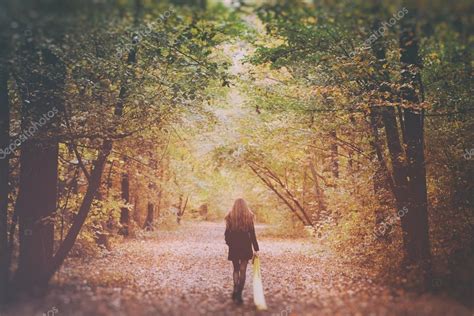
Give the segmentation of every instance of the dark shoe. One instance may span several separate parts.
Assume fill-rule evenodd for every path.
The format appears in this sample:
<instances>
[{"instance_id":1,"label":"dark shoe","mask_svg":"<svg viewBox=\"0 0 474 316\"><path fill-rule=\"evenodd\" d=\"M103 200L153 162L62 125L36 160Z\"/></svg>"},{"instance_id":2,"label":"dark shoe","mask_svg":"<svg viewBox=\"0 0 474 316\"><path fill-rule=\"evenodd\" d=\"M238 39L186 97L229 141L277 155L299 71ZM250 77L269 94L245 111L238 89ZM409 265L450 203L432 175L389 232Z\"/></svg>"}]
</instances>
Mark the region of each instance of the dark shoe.
<instances>
[{"instance_id":1,"label":"dark shoe","mask_svg":"<svg viewBox=\"0 0 474 316\"><path fill-rule=\"evenodd\" d=\"M234 285L232 296L232 300L235 302L236 302L238 294L238 285Z\"/></svg>"},{"instance_id":2,"label":"dark shoe","mask_svg":"<svg viewBox=\"0 0 474 316\"><path fill-rule=\"evenodd\" d=\"M235 300L237 304L237 305L241 305L243 304L242 291L243 290L239 290L237 293L236 298L236 300Z\"/></svg>"}]
</instances>

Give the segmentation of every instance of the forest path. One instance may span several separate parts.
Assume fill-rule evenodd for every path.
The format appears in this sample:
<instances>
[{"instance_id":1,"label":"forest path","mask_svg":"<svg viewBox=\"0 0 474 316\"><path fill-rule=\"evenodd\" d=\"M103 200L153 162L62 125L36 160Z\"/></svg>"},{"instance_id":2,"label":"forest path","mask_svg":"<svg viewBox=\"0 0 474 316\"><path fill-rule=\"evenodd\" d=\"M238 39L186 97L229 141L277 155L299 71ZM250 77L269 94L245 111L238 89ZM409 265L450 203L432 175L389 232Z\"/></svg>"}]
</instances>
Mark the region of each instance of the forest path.
<instances>
[{"instance_id":1,"label":"forest path","mask_svg":"<svg viewBox=\"0 0 474 316\"><path fill-rule=\"evenodd\" d=\"M56 281L46 299L30 302L12 311L6 315L40 315L53 311L50 315L88 315L134 315L318 315L472 315L467 309L448 299L430 296L409 296L374 284L359 271L343 265L342 258L337 258L306 240L296 239L288 240L259 237L264 287L269 311L257 313L253 304L251 281L251 264L248 269L243 306L235 306L230 299L232 284L231 264L227 259L227 247L223 241L224 223L183 223L176 231L162 231L150 233L145 237L127 240L102 256L85 262L71 259L61 271L60 282ZM265 227L257 227L258 235Z\"/></svg>"}]
</instances>

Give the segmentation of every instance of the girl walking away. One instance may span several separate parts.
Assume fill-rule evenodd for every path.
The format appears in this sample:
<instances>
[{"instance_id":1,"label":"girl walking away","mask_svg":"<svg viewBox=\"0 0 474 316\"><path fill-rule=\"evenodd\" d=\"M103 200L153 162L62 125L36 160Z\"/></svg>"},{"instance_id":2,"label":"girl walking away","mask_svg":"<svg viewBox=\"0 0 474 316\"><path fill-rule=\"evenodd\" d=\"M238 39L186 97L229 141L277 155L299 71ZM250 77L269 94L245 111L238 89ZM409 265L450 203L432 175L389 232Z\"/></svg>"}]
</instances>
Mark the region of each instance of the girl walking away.
<instances>
[{"instance_id":1,"label":"girl walking away","mask_svg":"<svg viewBox=\"0 0 474 316\"><path fill-rule=\"evenodd\" d=\"M233 267L233 275L234 287L232 295L232 299L239 305L243 303L242 294L246 278L246 271L248 262L253 256L252 245L256 255L258 254L259 246L256 237L254 225L254 215L248 207L244 199L240 198L234 202L232 210L225 216L226 224L225 239L226 243L229 247L228 260L232 261Z\"/></svg>"}]
</instances>

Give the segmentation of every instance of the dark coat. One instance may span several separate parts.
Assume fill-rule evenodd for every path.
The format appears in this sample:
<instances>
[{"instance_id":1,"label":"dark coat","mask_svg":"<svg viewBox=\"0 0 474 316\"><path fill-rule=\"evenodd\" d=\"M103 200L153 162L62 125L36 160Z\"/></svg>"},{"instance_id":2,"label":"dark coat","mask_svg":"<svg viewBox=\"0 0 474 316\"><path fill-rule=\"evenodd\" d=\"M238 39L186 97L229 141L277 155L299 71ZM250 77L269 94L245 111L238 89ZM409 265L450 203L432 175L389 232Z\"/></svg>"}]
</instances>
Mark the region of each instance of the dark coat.
<instances>
[{"instance_id":1,"label":"dark coat","mask_svg":"<svg viewBox=\"0 0 474 316\"><path fill-rule=\"evenodd\" d=\"M226 243L229 247L228 260L249 260L253 257L252 244L255 251L259 251L259 246L257 241L254 226L251 230L245 231L232 231L228 228L226 228L225 235L225 239Z\"/></svg>"}]
</instances>

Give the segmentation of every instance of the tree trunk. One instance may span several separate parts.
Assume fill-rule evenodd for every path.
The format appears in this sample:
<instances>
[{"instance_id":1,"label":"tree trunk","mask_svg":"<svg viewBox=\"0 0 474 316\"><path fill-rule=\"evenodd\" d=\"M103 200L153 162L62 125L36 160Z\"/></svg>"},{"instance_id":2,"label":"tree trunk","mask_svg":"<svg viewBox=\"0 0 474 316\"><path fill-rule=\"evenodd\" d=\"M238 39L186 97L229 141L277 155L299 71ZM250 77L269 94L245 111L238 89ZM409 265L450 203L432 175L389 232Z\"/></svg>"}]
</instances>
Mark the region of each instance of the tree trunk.
<instances>
[{"instance_id":1,"label":"tree trunk","mask_svg":"<svg viewBox=\"0 0 474 316\"><path fill-rule=\"evenodd\" d=\"M9 146L10 142L9 132L10 128L10 109L8 91L8 68L2 63L0 66L0 235L0 305L6 301L8 283L9 281L9 272L8 229L8 206L9 184L9 156L4 150Z\"/></svg>"},{"instance_id":2,"label":"tree trunk","mask_svg":"<svg viewBox=\"0 0 474 316\"><path fill-rule=\"evenodd\" d=\"M422 90L420 74L421 59L419 55L418 42L416 27L416 8L411 7L405 18L401 20L400 47L400 60L402 64L402 74L401 100L408 105L403 111L406 148L409 201L407 218L409 222L409 228L410 244L408 258L412 262L420 265L424 274L424 281L428 283L431 276L431 260L429 236L427 201L427 194L426 173L424 153L424 114L420 106L420 94Z\"/></svg>"},{"instance_id":3,"label":"tree trunk","mask_svg":"<svg viewBox=\"0 0 474 316\"><path fill-rule=\"evenodd\" d=\"M272 183L270 180L260 173L259 173L257 165L253 166L250 161L248 164L249 167L260 180L270 189L277 195L279 199L285 203L285 204L301 222L304 225L310 225L314 227L314 225L311 220L306 213L304 209L302 209L301 205L296 203L297 202L293 195L289 194L288 189L286 191L288 197L285 197L285 193L280 192ZM278 179L277 183L284 187L283 183ZM303 216L299 214L298 209L303 213ZM274 179L276 178L271 178Z\"/></svg>"},{"instance_id":4,"label":"tree trunk","mask_svg":"<svg viewBox=\"0 0 474 316\"><path fill-rule=\"evenodd\" d=\"M387 163L383 149L383 142L379 133L379 128L382 124L382 113L386 111L385 104L373 104L370 109L369 117L372 136L371 144L374 149L377 159L377 165L373 176L374 192L378 199L380 206L375 212L375 226L378 227L385 219L387 211L393 204L389 193L390 191L395 195L395 186L393 182L391 173L388 169ZM372 43L371 48L376 60L375 66L381 78L376 81L372 89L378 86L378 92L382 95L381 100L376 101L383 103L391 98L384 97L386 93L391 93L391 89L389 84L390 78L387 68L386 51L384 39L385 38L381 37ZM372 4L372 12L375 16L379 16L381 12L380 4L379 0ZM372 26L372 31L375 32L382 26L380 21L377 17ZM397 139L396 135L391 134L389 139L393 142ZM386 123L390 121L387 117ZM387 229L385 236L389 233Z\"/></svg>"},{"instance_id":5,"label":"tree trunk","mask_svg":"<svg viewBox=\"0 0 474 316\"><path fill-rule=\"evenodd\" d=\"M34 46L26 46L23 54L28 54L29 62L35 63L42 68L42 72L30 73L25 71L24 76L26 80L18 83L20 87L20 93L23 101L22 110L22 132L15 141L19 148L21 144L20 167L20 179L19 190L15 210L19 217L19 232L20 250L18 266L14 280L15 286L18 291L33 291L42 290L45 286L40 277L48 270L48 265L53 255L54 233L54 221L58 192L58 160L59 148L57 140L48 139L47 131L52 131L56 128L57 114L62 102L60 94L64 87L65 66L50 50L42 50L41 61Z\"/></svg>"},{"instance_id":6,"label":"tree trunk","mask_svg":"<svg viewBox=\"0 0 474 316\"><path fill-rule=\"evenodd\" d=\"M147 211L147 215L144 226L143 228L148 231L152 231L153 230L154 214L154 204L150 202L148 202Z\"/></svg>"},{"instance_id":7,"label":"tree trunk","mask_svg":"<svg viewBox=\"0 0 474 316\"><path fill-rule=\"evenodd\" d=\"M371 142L372 147L374 148L377 159L378 166L377 164L373 177L374 191L376 195L382 194L386 196L386 191L394 188L390 172L389 172L386 160L383 153L383 146L382 141L379 134L379 123L381 119L378 109L372 109L370 113L370 122L373 140ZM383 198L382 204L386 204L386 198Z\"/></svg>"},{"instance_id":8,"label":"tree trunk","mask_svg":"<svg viewBox=\"0 0 474 316\"><path fill-rule=\"evenodd\" d=\"M330 153L331 151L331 170L334 178L337 179L339 178L339 162L338 151L337 138L337 134L336 130L332 130L330 133L332 139L331 148Z\"/></svg>"},{"instance_id":9,"label":"tree trunk","mask_svg":"<svg viewBox=\"0 0 474 316\"><path fill-rule=\"evenodd\" d=\"M327 208L324 196L324 192L321 188L319 182L319 175L316 170L312 161L310 161L309 164L310 170L314 179L314 184L315 196L317 200L318 206L318 217L320 217L321 213L327 212Z\"/></svg>"},{"instance_id":10,"label":"tree trunk","mask_svg":"<svg viewBox=\"0 0 474 316\"><path fill-rule=\"evenodd\" d=\"M128 207L122 207L121 210L120 219L120 223L122 226L121 232L124 236L128 236L129 234L130 212ZM128 205L130 202L130 193L129 178L128 173L124 173L123 175L122 173L121 188L121 195L123 202L127 203Z\"/></svg>"},{"instance_id":11,"label":"tree trunk","mask_svg":"<svg viewBox=\"0 0 474 316\"><path fill-rule=\"evenodd\" d=\"M180 224L182 219L182 217L184 214L189 200L189 196L188 195L184 201L184 205L183 202L183 197L184 196L180 195L179 200L179 209L177 215L177 223Z\"/></svg>"},{"instance_id":12,"label":"tree trunk","mask_svg":"<svg viewBox=\"0 0 474 316\"><path fill-rule=\"evenodd\" d=\"M58 144L53 142L45 142L39 143L35 140L29 140L23 144L20 161L21 165L19 194L17 204L17 210L19 217L19 230L20 250L19 263L15 281L20 289L28 287L42 287L40 276L47 271L48 264L53 255L54 227L52 218L56 209L57 192Z\"/></svg>"},{"instance_id":13,"label":"tree trunk","mask_svg":"<svg viewBox=\"0 0 474 316\"><path fill-rule=\"evenodd\" d=\"M383 152L382 142L379 133L378 128L380 117L380 112L378 108L372 108L370 114L370 122L372 134L372 139L371 143L373 148L374 148L377 159L377 164L373 176L373 183L374 193L376 196L379 204L375 212L375 227L379 227L386 218L388 213L391 217L394 213L389 211L393 206L394 202L391 193L395 189ZM385 230L382 235L377 233L377 237L388 237L390 230Z\"/></svg>"},{"instance_id":14,"label":"tree trunk","mask_svg":"<svg viewBox=\"0 0 474 316\"><path fill-rule=\"evenodd\" d=\"M392 165L392 169L394 188L393 192L396 200L396 205L397 211L401 209L408 208L409 203L408 198L408 182L406 166L406 160L400 140L400 135L398 129L394 108L390 107L383 109L382 115L389 152ZM409 223L408 216L401 217L401 225L403 233L403 239L404 247L408 255L411 250L410 242L411 234L409 227Z\"/></svg>"},{"instance_id":15,"label":"tree trunk","mask_svg":"<svg viewBox=\"0 0 474 316\"><path fill-rule=\"evenodd\" d=\"M101 182L101 178L107 158L112 150L112 141L106 139L99 153L99 157L95 160L93 170L91 174L88 188L84 196L82 203L71 227L63 242L56 253L49 266L47 271L43 276L43 281L46 285L57 270L62 264L73 246L90 210L93 201Z\"/></svg>"}]
</instances>

